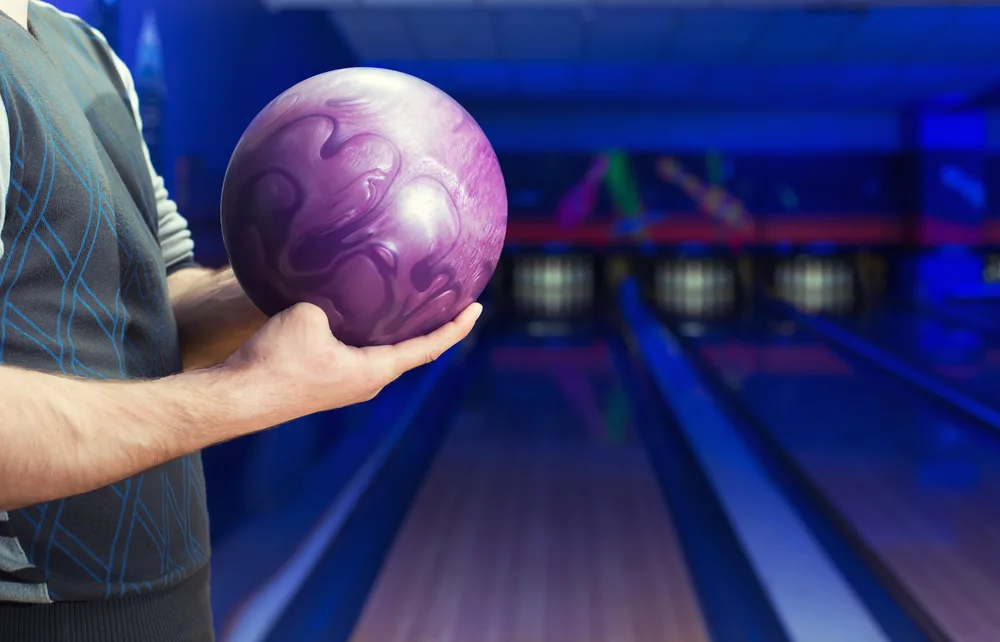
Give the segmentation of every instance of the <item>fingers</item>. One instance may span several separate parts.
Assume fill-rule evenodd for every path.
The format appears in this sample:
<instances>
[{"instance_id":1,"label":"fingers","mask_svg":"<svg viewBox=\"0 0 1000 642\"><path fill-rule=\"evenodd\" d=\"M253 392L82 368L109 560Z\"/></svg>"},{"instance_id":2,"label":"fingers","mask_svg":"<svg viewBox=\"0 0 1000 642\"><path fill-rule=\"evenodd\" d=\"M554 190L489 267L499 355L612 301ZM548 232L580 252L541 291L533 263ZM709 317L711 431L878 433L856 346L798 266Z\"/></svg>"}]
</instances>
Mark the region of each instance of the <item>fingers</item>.
<instances>
[{"instance_id":1,"label":"fingers","mask_svg":"<svg viewBox=\"0 0 1000 642\"><path fill-rule=\"evenodd\" d=\"M405 341L387 348L380 357L385 359L392 378L396 378L405 372L434 361L450 348L464 339L471 331L482 312L482 305L474 302L453 320L430 334Z\"/></svg>"}]
</instances>

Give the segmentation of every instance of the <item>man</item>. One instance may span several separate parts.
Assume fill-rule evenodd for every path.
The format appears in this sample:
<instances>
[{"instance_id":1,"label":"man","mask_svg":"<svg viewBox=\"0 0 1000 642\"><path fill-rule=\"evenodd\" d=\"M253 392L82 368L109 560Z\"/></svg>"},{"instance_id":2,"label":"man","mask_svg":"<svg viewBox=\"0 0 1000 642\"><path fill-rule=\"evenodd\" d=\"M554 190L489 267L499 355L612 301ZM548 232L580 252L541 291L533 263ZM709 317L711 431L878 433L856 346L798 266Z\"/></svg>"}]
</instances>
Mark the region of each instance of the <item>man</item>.
<instances>
[{"instance_id":1,"label":"man","mask_svg":"<svg viewBox=\"0 0 1000 642\"><path fill-rule=\"evenodd\" d=\"M334 340L322 310L303 303L267 321L246 298L229 270L209 271L194 264L190 233L152 168L143 142L132 78L100 35L75 18L35 0L0 0L0 431L0 640L7 642L200 642L213 639L208 599L209 538L199 449L302 416L367 400L403 372L432 360L467 335L481 310L477 303L434 334L396 346L358 350Z\"/></svg>"}]
</instances>

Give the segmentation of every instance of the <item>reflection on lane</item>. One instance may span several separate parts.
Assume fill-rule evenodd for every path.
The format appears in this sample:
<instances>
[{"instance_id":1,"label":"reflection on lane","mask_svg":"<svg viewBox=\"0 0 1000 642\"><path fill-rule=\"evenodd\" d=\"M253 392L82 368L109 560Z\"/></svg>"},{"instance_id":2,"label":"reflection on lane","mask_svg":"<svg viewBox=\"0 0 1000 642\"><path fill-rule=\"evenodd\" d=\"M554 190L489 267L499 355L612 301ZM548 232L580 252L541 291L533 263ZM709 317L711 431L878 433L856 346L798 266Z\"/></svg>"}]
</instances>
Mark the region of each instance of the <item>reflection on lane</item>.
<instances>
[{"instance_id":1,"label":"reflection on lane","mask_svg":"<svg viewBox=\"0 0 1000 642\"><path fill-rule=\"evenodd\" d=\"M974 327L994 332L1000 331L1000 301L994 300L953 300L934 305L936 312L940 313L944 318L965 322Z\"/></svg>"},{"instance_id":2,"label":"reflection on lane","mask_svg":"<svg viewBox=\"0 0 1000 642\"><path fill-rule=\"evenodd\" d=\"M1000 637L1000 558L995 543L1000 540L1000 450L973 427L879 371L859 370L808 334L789 326L760 322L693 339L701 355L720 372L722 378L803 470L898 577L933 619L956 641L996 642Z\"/></svg>"},{"instance_id":3,"label":"reflection on lane","mask_svg":"<svg viewBox=\"0 0 1000 642\"><path fill-rule=\"evenodd\" d=\"M990 337L982 331L958 324L945 322L931 316L905 309L887 307L864 317L845 320L841 319L836 322L882 349L950 381L960 390L987 404L999 405L997 399L1000 388L1000 339Z\"/></svg>"},{"instance_id":4,"label":"reflection on lane","mask_svg":"<svg viewBox=\"0 0 1000 642\"><path fill-rule=\"evenodd\" d=\"M534 342L492 347L485 367L465 399L400 531L353 634L352 641L407 642L531 641L700 642L708 637L674 527L649 460L633 434L634 416L605 342L589 341L578 344L554 346Z\"/></svg>"}]
</instances>

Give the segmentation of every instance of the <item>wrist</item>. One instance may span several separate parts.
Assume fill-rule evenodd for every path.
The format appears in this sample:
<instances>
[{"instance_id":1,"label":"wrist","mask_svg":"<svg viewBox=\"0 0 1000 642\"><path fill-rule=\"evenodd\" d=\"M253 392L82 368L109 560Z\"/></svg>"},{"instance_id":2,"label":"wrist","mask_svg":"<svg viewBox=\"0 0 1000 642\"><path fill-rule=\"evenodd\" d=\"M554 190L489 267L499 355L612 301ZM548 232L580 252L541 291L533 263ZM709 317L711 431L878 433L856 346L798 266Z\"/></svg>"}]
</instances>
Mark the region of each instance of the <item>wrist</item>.
<instances>
[{"instance_id":1,"label":"wrist","mask_svg":"<svg viewBox=\"0 0 1000 642\"><path fill-rule=\"evenodd\" d=\"M238 368L222 364L178 375L150 383L148 393L157 398L151 400L150 407L170 408L164 415L181 418L181 425L167 426L189 431L183 451L193 451L263 430L285 421L280 394L251 368Z\"/></svg>"},{"instance_id":2,"label":"wrist","mask_svg":"<svg viewBox=\"0 0 1000 642\"><path fill-rule=\"evenodd\" d=\"M217 408L219 426L227 433L221 438L229 439L260 431L291 420L301 415L295 403L294 389L287 384L287 378L271 372L263 362L245 362L232 359L205 369L179 375L185 378L190 376L194 385L200 392L203 403L210 404Z\"/></svg>"}]
</instances>

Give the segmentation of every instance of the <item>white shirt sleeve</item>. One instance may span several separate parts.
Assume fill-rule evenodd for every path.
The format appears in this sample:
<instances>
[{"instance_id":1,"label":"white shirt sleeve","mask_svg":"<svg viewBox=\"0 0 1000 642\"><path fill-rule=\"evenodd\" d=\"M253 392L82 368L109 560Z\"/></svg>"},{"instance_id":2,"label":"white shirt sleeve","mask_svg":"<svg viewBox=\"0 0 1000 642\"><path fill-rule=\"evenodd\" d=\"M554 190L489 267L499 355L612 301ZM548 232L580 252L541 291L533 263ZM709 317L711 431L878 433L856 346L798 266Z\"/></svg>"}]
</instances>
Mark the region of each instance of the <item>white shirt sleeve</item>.
<instances>
[{"instance_id":1,"label":"white shirt sleeve","mask_svg":"<svg viewBox=\"0 0 1000 642\"><path fill-rule=\"evenodd\" d=\"M143 152L154 190L159 223L159 241L167 270L192 261L194 257L194 244L185 218L179 213L176 203L171 200L163 179L156 171L152 164L147 146L143 141ZM128 68L113 51L102 34L77 16L61 12L68 18L76 21L87 27L93 35L106 49L111 57L120 76L141 134L142 126L139 109L139 103L133 78ZM0 229L2 229L10 178L10 159L9 122L0 100ZM41 0L31 0L40 4L51 5ZM4 248L0 243L0 258Z\"/></svg>"},{"instance_id":2,"label":"white shirt sleeve","mask_svg":"<svg viewBox=\"0 0 1000 642\"><path fill-rule=\"evenodd\" d=\"M194 259L194 245L187 221L179 212L176 204L170 197L164 181L152 164L148 148L143 141L143 152L153 185L159 222L159 241L167 270ZM119 57L108 46L108 50L125 87L140 133L142 129L138 98L133 78L129 69ZM106 39L95 30L95 34L107 46Z\"/></svg>"}]
</instances>

